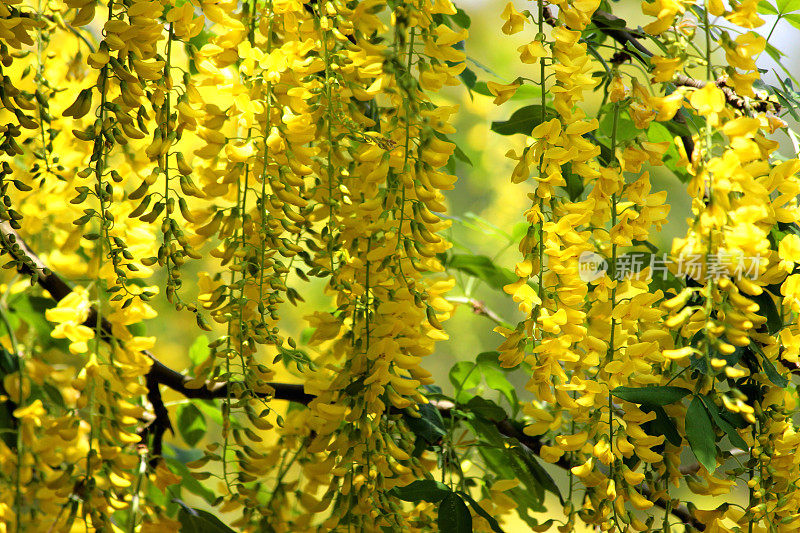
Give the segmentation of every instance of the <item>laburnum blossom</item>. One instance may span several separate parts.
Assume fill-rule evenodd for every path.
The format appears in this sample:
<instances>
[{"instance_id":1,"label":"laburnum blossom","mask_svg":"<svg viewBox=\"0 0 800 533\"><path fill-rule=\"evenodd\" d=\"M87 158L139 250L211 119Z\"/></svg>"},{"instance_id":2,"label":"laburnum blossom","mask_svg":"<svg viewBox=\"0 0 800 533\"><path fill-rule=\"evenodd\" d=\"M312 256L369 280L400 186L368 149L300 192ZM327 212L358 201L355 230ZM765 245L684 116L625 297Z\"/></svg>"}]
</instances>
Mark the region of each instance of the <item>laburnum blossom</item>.
<instances>
[{"instance_id":1,"label":"laburnum blossom","mask_svg":"<svg viewBox=\"0 0 800 533\"><path fill-rule=\"evenodd\" d=\"M654 66L652 73L654 82L666 82L671 81L678 69L680 69L683 62L682 58L677 58L658 56L654 56L650 59Z\"/></svg>"},{"instance_id":2,"label":"laburnum blossom","mask_svg":"<svg viewBox=\"0 0 800 533\"><path fill-rule=\"evenodd\" d=\"M69 349L72 353L81 354L88 351L88 341L95 337L95 331L84 324L90 313L91 303L88 298L88 291L81 287L76 287L69 295L60 301L56 307L46 310L45 315L48 320L56 324L50 336L59 339L66 339L70 341Z\"/></svg>"},{"instance_id":3,"label":"laburnum blossom","mask_svg":"<svg viewBox=\"0 0 800 533\"><path fill-rule=\"evenodd\" d=\"M505 22L502 28L503 33L510 35L521 32L526 22L526 17L515 9L513 3L509 2L506 6L501 16Z\"/></svg>"},{"instance_id":4,"label":"laburnum blossom","mask_svg":"<svg viewBox=\"0 0 800 533\"><path fill-rule=\"evenodd\" d=\"M657 18L658 19L644 26L644 30L653 35L657 35L663 33L674 24L677 16L683 14L692 2L688 0L655 0L651 2L643 1L641 5L643 13Z\"/></svg>"}]
</instances>

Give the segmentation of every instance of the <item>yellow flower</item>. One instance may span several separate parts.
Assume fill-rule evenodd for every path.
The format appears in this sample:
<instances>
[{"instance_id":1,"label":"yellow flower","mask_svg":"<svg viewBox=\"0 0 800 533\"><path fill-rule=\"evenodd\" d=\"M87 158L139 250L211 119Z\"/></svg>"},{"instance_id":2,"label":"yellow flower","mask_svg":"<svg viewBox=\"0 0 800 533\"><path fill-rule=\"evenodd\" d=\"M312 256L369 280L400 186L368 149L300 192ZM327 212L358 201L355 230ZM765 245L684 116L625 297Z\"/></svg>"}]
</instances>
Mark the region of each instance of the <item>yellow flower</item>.
<instances>
[{"instance_id":1,"label":"yellow flower","mask_svg":"<svg viewBox=\"0 0 800 533\"><path fill-rule=\"evenodd\" d=\"M763 37L753 32L748 32L740 35L736 39L734 48L726 48L726 59L729 65L742 70L756 70L756 64L752 58L764 51L766 44L766 39Z\"/></svg>"},{"instance_id":2,"label":"yellow flower","mask_svg":"<svg viewBox=\"0 0 800 533\"><path fill-rule=\"evenodd\" d=\"M516 92L521 83L517 82L505 85L490 81L486 83L489 91L496 97L493 102L494 104L499 105L509 100Z\"/></svg>"},{"instance_id":3,"label":"yellow flower","mask_svg":"<svg viewBox=\"0 0 800 533\"><path fill-rule=\"evenodd\" d=\"M654 66L652 73L654 82L670 82L674 76L676 71L680 68L683 62L681 58L666 57L660 56L654 56L650 58Z\"/></svg>"},{"instance_id":4,"label":"yellow flower","mask_svg":"<svg viewBox=\"0 0 800 533\"><path fill-rule=\"evenodd\" d=\"M532 41L531 43L518 47L517 49L520 54L520 60L522 63L531 64L535 63L541 58L547 56L547 52L540 41Z\"/></svg>"},{"instance_id":5,"label":"yellow flower","mask_svg":"<svg viewBox=\"0 0 800 533\"><path fill-rule=\"evenodd\" d=\"M764 20L759 17L757 12L759 0L741 0L725 18L730 22L739 26L750 29L758 27L764 24Z\"/></svg>"},{"instance_id":6,"label":"yellow flower","mask_svg":"<svg viewBox=\"0 0 800 533\"><path fill-rule=\"evenodd\" d=\"M654 36L664 32L673 25L677 14L681 14L685 12L684 0L656 0L653 2L642 2L642 11L644 14L657 17L657 20L646 25L643 29Z\"/></svg>"},{"instance_id":7,"label":"yellow flower","mask_svg":"<svg viewBox=\"0 0 800 533\"><path fill-rule=\"evenodd\" d=\"M13 412L13 416L18 419L27 422L29 422L37 426L40 426L42 422L42 418L46 415L46 413L41 400L37 399L28 406L18 408Z\"/></svg>"},{"instance_id":8,"label":"yellow flower","mask_svg":"<svg viewBox=\"0 0 800 533\"><path fill-rule=\"evenodd\" d=\"M517 11L514 6L513 3L509 2L501 15L502 19L506 21L502 28L503 33L510 35L517 33L522 30L527 18Z\"/></svg>"},{"instance_id":9,"label":"yellow flower","mask_svg":"<svg viewBox=\"0 0 800 533\"><path fill-rule=\"evenodd\" d=\"M693 91L689 99L692 106L696 109L699 114L707 117L712 127L718 125L718 114L724 110L726 101L724 93L713 82L709 82L701 89Z\"/></svg>"},{"instance_id":10,"label":"yellow flower","mask_svg":"<svg viewBox=\"0 0 800 533\"><path fill-rule=\"evenodd\" d=\"M615 76L612 80L609 87L609 102L617 102L623 100L627 95L627 89L624 84L622 78L619 76Z\"/></svg>"},{"instance_id":11,"label":"yellow flower","mask_svg":"<svg viewBox=\"0 0 800 533\"><path fill-rule=\"evenodd\" d=\"M69 350L76 354L84 353L88 351L87 341L95 337L95 330L83 325L88 317L91 306L86 289L81 287L76 287L71 293L61 300L55 308L48 309L45 313L46 320L57 323L50 334L54 338L67 338L70 342Z\"/></svg>"}]
</instances>

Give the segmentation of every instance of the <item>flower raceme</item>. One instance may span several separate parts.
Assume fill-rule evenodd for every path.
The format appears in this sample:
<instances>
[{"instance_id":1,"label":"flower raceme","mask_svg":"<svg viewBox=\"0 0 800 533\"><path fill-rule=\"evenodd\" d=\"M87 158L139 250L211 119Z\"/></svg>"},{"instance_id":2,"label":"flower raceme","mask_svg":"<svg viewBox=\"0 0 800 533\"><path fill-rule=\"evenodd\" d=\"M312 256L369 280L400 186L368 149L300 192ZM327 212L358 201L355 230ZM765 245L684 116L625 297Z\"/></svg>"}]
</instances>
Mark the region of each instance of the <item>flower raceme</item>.
<instances>
[{"instance_id":1,"label":"flower raceme","mask_svg":"<svg viewBox=\"0 0 800 533\"><path fill-rule=\"evenodd\" d=\"M782 157L774 134L787 131L776 104L761 95L757 60L768 42L756 32L764 2L643 1L643 34L604 14L599 0L508 3L500 14L502 34L525 38L515 54L528 77L471 85L463 15L450 1L154 1L41 3L22 0L0 5L2 249L12 256L3 296L2 399L14 424L0 427L0 531L165 531L195 515L173 507L183 487L195 491L241 531L446 531L448 505L480 531L495 530L515 507L534 530L574 531L579 521L604 531L668 529L676 517L710 531L797 529L796 395L785 377L800 355L800 314L798 159ZM527 203L513 276L503 287L522 315L516 325L497 320L499 367L528 373L521 431L478 399L428 403L436 383L424 360L451 338L441 325L457 310L448 295L459 282L446 271L450 248L447 192L456 186L451 163L463 154L451 139L458 107L450 104L448 89L463 83L501 104L519 99L524 86L538 97L525 144L508 149L511 185ZM177 426L187 445L200 451L186 467L161 447L165 416L152 348L139 323L156 317L160 293L177 312L188 312L214 339L201 341L181 390L188 397L218 399L219 442L190 431L202 418L198 404L180 401ZM560 518L531 518L529 450L565 469L569 488ZM692 212L685 233L670 244L669 266L658 264L651 242L664 229L671 207L658 179L669 172L685 182ZM47 249L47 264L76 283L66 294L43 284L56 304L33 293L49 272L22 257L19 238ZM275 400L277 379L303 383L308 408L288 408ZM700 509L680 491L738 502ZM437 488L430 500L403 501L419 480ZM697 33L718 37L719 53L695 44ZM506 468L499 459L523 454L525 468ZM476 456L489 473L481 480L471 474ZM213 479L214 498L190 478ZM638 252L649 254L641 269L629 268ZM14 268L31 276L32 285L10 277ZM31 319L29 310L41 309L47 324ZM643 50L648 41L659 43L657 56ZM728 28L715 27L708 17L724 17ZM301 321L307 333L290 334Z\"/></svg>"}]
</instances>

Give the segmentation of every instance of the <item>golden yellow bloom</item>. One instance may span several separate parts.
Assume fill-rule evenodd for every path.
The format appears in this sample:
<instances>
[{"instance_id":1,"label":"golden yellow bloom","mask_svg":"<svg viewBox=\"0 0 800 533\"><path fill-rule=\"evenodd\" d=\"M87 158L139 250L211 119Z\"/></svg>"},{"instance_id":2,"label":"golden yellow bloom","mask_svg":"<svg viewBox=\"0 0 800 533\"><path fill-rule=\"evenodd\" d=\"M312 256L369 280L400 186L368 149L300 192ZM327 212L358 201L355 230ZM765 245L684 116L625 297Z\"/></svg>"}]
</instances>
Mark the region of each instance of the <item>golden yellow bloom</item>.
<instances>
[{"instance_id":1,"label":"golden yellow bloom","mask_svg":"<svg viewBox=\"0 0 800 533\"><path fill-rule=\"evenodd\" d=\"M502 28L503 33L510 35L521 32L526 21L525 17L515 9L513 3L509 2L506 6L501 16L505 22Z\"/></svg>"}]
</instances>

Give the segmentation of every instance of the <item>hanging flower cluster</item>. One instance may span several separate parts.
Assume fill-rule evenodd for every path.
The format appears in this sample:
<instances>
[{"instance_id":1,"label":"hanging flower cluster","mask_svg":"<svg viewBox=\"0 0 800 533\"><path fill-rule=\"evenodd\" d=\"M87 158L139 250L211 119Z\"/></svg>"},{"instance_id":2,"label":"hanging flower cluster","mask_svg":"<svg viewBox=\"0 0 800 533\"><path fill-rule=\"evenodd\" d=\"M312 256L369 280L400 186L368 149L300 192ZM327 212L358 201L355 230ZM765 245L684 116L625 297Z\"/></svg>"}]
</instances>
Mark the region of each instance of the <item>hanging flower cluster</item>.
<instances>
[{"instance_id":1,"label":"hanging flower cluster","mask_svg":"<svg viewBox=\"0 0 800 533\"><path fill-rule=\"evenodd\" d=\"M632 31L602 0L536 0L528 10L509 2L501 13L503 34L524 36L518 61L537 78L479 84L463 50L470 19L448 0L66 1L0 2L0 249L6 257L0 301L0 531L161 531L192 527L222 528L219 519L184 502L188 490L240 531L502 531L513 509L532 529L669 530L675 522L709 531L794 531L798 523L797 392L787 385L800 368L800 180L800 160L779 154L778 134L789 133L778 102L766 94L755 59L769 50L759 14L781 11L767 2L643 1L644 28ZM534 93L509 128L528 137L521 150L509 150L512 183L526 204L513 275L498 268L493 259L456 254L443 234L452 224L444 192L455 188L454 159L468 159L452 140L457 105L450 105L448 88L463 85L499 105ZM453 269L485 281L509 295L522 315L515 327L470 298L475 313L491 318L504 339L497 350L458 363L449 375L456 394L440 388L423 362L449 337L441 324L455 312ZM157 297L210 333L194 344L187 376L166 367L141 322L157 317ZM663 173L685 182L692 213L685 233L660 254L655 244L671 210L657 177ZM563 513L555 518L538 516L546 490L560 495ZM537 459L563 467L569 489L561 492ZM528 401L521 403L506 374L526 372ZM484 382L507 399L512 413L478 393ZM173 427L194 451L163 446ZM206 438L205 412L218 425L219 439ZM162 385L183 396L175 403L162 399ZM695 503L689 494L720 498Z\"/></svg>"},{"instance_id":2,"label":"hanging flower cluster","mask_svg":"<svg viewBox=\"0 0 800 533\"><path fill-rule=\"evenodd\" d=\"M39 244L50 241L56 251L43 258L60 273L89 279L46 312L54 344L66 342L74 377L38 362L37 353L13 346L16 370L5 369L4 398L15 404L20 440L0 445L4 487L0 515L12 532L32 520L46 529L67 530L79 521L89 528L117 528L121 511L129 531L175 527L146 487L150 483L161 493L178 480L163 464L152 461L137 430L150 408L159 413L150 379L152 339L135 335L133 325L156 315L148 302L160 292L178 309L195 313L200 328L225 327L185 386L202 394L233 381L222 397L222 447L212 445L194 466L221 467L220 511L242 510L234 525L247 529L279 520L287 531L305 530L324 521L325 528L399 529L432 521L426 510L407 511L388 491L430 471L429 458L412 457L413 437L400 415L428 402L418 389L433 379L419 364L446 335L441 326L453 307L441 297L451 286L437 257L451 246L438 233L450 224L435 214L446 210L441 190L452 189L455 178L442 169L454 152L448 120L457 108L435 105L428 94L456 84L466 56L455 48L467 32L442 18L457 12L448 1L406 3L284 2L69 2L62 6L47 3L34 17L3 3L3 64L19 88L5 78L4 114L17 117L4 131L3 219ZM322 279L334 307L307 316L315 356L310 356L280 330L281 306L304 302L297 284ZM282 373L297 367L307 393L317 396L307 410L276 413L269 401L276 364ZM185 264L211 255L214 274L200 273L198 296L184 284ZM43 406L31 383L61 396L53 406ZM10 266L45 274L21 255ZM157 268L166 275L160 286L142 284ZM3 245L14 250L15 234L7 233Z\"/></svg>"},{"instance_id":3,"label":"hanging flower cluster","mask_svg":"<svg viewBox=\"0 0 800 533\"><path fill-rule=\"evenodd\" d=\"M718 496L728 494L744 479L750 496L742 507L725 504L705 512L690 504L686 515L715 531L733 531L735 526L796 523L796 462L787 452L798 439L787 410L796 404L795 393L785 390L787 370L797 365L792 324L776 335L773 314L790 325L795 282L791 257L797 245L796 158L781 162L775 155L778 144L765 136L785 126L774 114L776 107L751 88L759 76L753 59L765 49L765 39L747 30L762 23L749 2L738 3L731 11L712 1L705 9L692 3L642 3L642 13L658 17L643 29L653 36L669 32L675 57L646 55L636 36L627 37L637 55L616 55L605 67L601 128L578 107L585 91L601 83L588 75L594 66L579 33L591 22L608 25L608 13L595 12L600 4L557 2L557 19L548 2L539 2L538 14L519 14L511 3L503 13L505 33L523 32L530 19L539 27L534 41L520 48L520 61L540 63L541 117L530 133L531 143L520 155L508 153L517 163L511 180L529 187L532 204L525 215L530 227L520 244L519 281L505 287L526 317L515 329L496 328L506 338L498 350L504 366L531 365L528 387L536 399L524 409L531 420L524 433L545 439L540 455L547 461L571 463L569 493L560 530L571 531L577 519L605 530L666 528L682 501L669 491L684 479L692 493ZM664 223L669 212L665 192L652 192L649 167L661 166L668 149L680 152L694 212L686 237L674 241L670 256L637 251ZM706 63L706 81L697 83L680 70L688 56L686 43L700 33L712 34L709 13L746 28L734 40L724 31L719 39L728 66L715 67L711 48L698 59ZM518 84L489 86L501 104L517 89ZM655 141L660 122L681 133L674 141ZM686 478L684 442L690 446L699 464ZM626 61L642 63L652 69L651 87ZM700 132L685 131L687 113L700 118ZM720 445L719 434L729 438L730 449ZM747 454L730 469L728 459ZM664 96L652 95L659 86L668 88ZM657 502L667 514L651 513Z\"/></svg>"}]
</instances>

